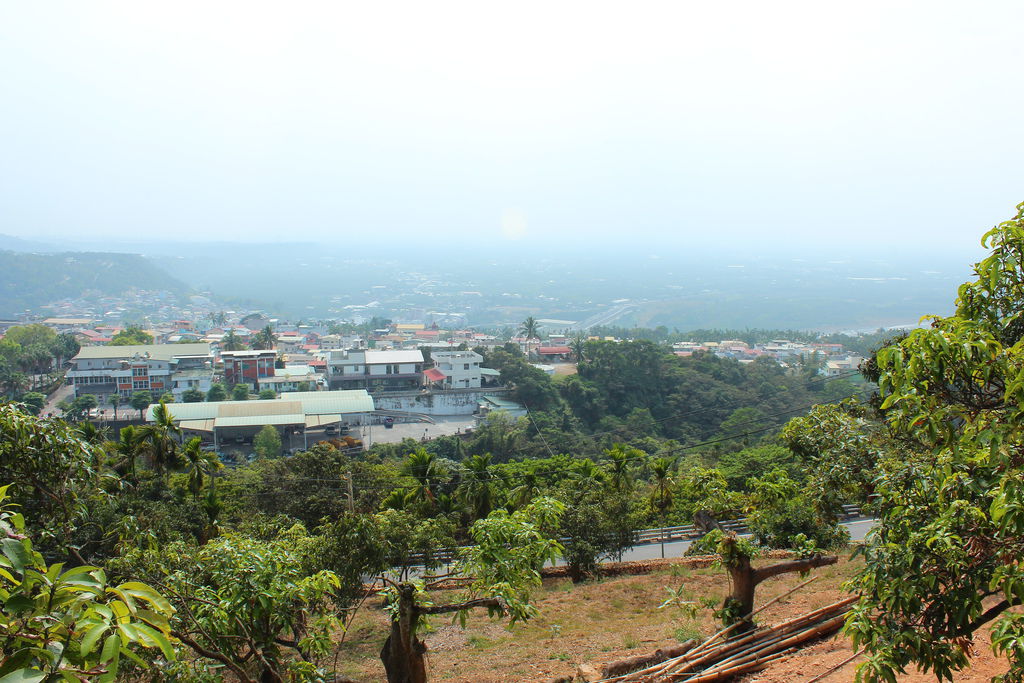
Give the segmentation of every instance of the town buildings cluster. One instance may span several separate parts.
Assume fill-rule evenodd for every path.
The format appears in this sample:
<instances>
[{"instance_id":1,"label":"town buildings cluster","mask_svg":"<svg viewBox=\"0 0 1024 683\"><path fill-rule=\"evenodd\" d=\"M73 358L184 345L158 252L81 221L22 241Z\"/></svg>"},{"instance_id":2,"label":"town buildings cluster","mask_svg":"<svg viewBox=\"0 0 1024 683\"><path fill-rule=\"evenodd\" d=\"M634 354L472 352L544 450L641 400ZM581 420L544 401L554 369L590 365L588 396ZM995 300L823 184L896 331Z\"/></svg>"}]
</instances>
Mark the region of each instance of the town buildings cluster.
<instances>
[{"instance_id":1,"label":"town buildings cluster","mask_svg":"<svg viewBox=\"0 0 1024 683\"><path fill-rule=\"evenodd\" d=\"M75 396L91 393L102 399L114 392L125 398L138 391L149 391L157 396L169 393L180 403L188 391L207 393L216 381L231 387L242 383L255 393L270 389L276 394L304 391L365 389L370 392L475 389L497 385L498 371L483 366L483 357L473 349L491 349L512 342L549 373L555 364L574 360L567 334L551 333L543 341L514 336L509 339L468 329L446 330L420 323L395 323L362 333L335 334L327 324L289 325L255 312L230 321L211 313L200 319L172 319L144 330L153 338L153 345L115 346L110 343L124 327L84 316L52 317L38 321L58 332L73 334L83 347L67 374L67 382L75 387ZM823 376L838 376L856 370L864 358L846 351L841 344L791 341L780 339L757 345L737 340L676 342L671 348L680 357L702 352L732 358L744 364L767 356L786 366L815 361ZM273 349L247 348L268 328L274 332Z\"/></svg>"}]
</instances>

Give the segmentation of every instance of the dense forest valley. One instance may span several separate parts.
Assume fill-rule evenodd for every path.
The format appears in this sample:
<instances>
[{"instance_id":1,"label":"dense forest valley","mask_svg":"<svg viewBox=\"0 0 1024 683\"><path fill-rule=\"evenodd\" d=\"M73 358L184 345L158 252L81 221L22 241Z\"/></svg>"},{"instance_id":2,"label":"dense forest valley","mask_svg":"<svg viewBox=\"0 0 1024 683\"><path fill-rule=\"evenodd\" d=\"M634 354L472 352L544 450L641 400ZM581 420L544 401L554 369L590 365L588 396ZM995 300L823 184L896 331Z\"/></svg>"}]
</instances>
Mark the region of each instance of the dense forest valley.
<instances>
[{"instance_id":1,"label":"dense forest valley","mask_svg":"<svg viewBox=\"0 0 1024 683\"><path fill-rule=\"evenodd\" d=\"M918 665L942 678L968 665L973 632L993 622L992 646L1008 660L1013 681L1024 671L1024 617L1010 609L1024 601L1021 449L1024 213L988 235L989 255L958 293L956 314L881 344L859 371L826 379L813 358L787 368L766 357L747 364L701 352L683 358L656 340L587 341L578 355L578 374L553 377L533 366L514 345L488 352L485 359L529 412L517 420L498 413L467 434L352 450L340 441L324 441L288 458L264 458L230 468L177 432L171 403L157 406L154 422L107 434L91 423L37 417L21 403L0 403L0 528L0 638L3 654L0 681L103 680L333 680L347 665L346 630L370 613L388 623L380 654L389 681L426 680L422 628L428 619L502 617L514 625L537 617L542 567L561 558L569 585L600 581L602 562L620 558L642 528L697 524L713 531L692 546L692 553L716 553L730 570L776 548L819 565L824 554L846 548L849 536L839 523L844 503L857 505L877 517L877 529L852 563L843 560L845 589L861 597L845 620L846 634L870 655L861 671L866 680L895 680L894 674ZM736 625L752 617L728 599L683 600L679 591L668 603ZM744 517L750 538L716 530L717 522ZM428 584L444 574L459 590L427 592Z\"/></svg>"}]
</instances>

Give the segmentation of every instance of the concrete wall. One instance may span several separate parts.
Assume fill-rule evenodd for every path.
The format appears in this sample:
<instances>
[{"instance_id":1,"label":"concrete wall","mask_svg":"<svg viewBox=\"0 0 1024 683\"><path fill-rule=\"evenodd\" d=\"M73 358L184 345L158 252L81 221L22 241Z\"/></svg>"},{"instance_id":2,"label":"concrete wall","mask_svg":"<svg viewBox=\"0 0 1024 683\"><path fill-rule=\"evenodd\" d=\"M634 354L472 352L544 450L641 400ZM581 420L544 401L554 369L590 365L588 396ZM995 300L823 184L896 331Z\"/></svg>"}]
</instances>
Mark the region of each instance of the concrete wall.
<instances>
[{"instance_id":1,"label":"concrete wall","mask_svg":"<svg viewBox=\"0 0 1024 683\"><path fill-rule=\"evenodd\" d=\"M375 406L378 410L396 410L442 416L471 415L476 411L478 402L484 394L501 395L507 390L501 389L473 390L460 389L431 392L410 391L406 392L391 392L373 395Z\"/></svg>"}]
</instances>

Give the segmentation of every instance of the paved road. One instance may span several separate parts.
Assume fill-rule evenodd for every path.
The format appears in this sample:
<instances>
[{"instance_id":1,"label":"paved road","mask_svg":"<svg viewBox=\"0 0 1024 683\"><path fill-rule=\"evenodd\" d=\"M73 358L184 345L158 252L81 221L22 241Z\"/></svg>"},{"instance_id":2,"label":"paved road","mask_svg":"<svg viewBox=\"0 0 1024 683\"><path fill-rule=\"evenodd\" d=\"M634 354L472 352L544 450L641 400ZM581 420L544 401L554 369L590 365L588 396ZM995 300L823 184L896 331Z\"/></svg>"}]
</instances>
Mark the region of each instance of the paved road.
<instances>
[{"instance_id":1,"label":"paved road","mask_svg":"<svg viewBox=\"0 0 1024 683\"><path fill-rule=\"evenodd\" d=\"M635 546L623 554L622 561L636 561L661 558L661 557L670 558L682 557L693 541L686 540L664 543L664 555L662 555L662 544L647 544ZM858 519L842 523L850 532L851 541L863 541L868 533L876 524L876 519ZM419 577L422 573L422 569L416 568L411 571L412 577ZM565 564L564 559L560 558L549 566L561 566ZM446 565L446 571L450 570L450 565Z\"/></svg>"},{"instance_id":2,"label":"paved road","mask_svg":"<svg viewBox=\"0 0 1024 683\"><path fill-rule=\"evenodd\" d=\"M623 561L632 561L653 559L662 557L662 548L661 544L636 545L623 555ZM842 523L850 531L851 541L860 541L864 540L868 532L877 522L873 519L861 519ZM664 544L664 558L681 557L689 547L692 541L677 541Z\"/></svg>"},{"instance_id":3,"label":"paved road","mask_svg":"<svg viewBox=\"0 0 1024 683\"><path fill-rule=\"evenodd\" d=\"M65 399L69 400L73 399L74 387L70 385L62 385L50 396L41 412L42 416L50 414L56 415L60 415L61 411L56 407L58 403Z\"/></svg>"}]
</instances>

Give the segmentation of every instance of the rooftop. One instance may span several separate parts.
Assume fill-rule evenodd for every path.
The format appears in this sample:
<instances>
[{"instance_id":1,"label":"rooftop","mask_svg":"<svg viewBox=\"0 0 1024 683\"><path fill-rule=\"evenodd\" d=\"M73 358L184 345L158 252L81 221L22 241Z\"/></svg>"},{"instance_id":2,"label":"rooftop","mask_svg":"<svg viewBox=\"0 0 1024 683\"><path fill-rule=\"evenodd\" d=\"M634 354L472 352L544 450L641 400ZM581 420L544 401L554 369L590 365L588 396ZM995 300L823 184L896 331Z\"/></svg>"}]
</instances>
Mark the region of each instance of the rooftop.
<instances>
[{"instance_id":1,"label":"rooftop","mask_svg":"<svg viewBox=\"0 0 1024 683\"><path fill-rule=\"evenodd\" d=\"M138 355L145 356L154 360L169 360L182 357L205 356L211 356L210 346L206 343L191 343L187 344L166 344L115 346L94 346L82 347L74 359L128 359Z\"/></svg>"},{"instance_id":2,"label":"rooftop","mask_svg":"<svg viewBox=\"0 0 1024 683\"><path fill-rule=\"evenodd\" d=\"M260 419L285 416L290 420L296 415L336 415L369 412L374 410L373 400L365 390L346 390L348 391L300 392L289 393L285 398L258 400L168 404L168 408L175 421L216 420L216 426L247 426L234 423L228 425L220 420ZM294 424L290 421L250 422L249 425L268 424ZM147 420L152 421L154 408L158 404L152 404L147 411Z\"/></svg>"},{"instance_id":3,"label":"rooftop","mask_svg":"<svg viewBox=\"0 0 1024 683\"><path fill-rule=\"evenodd\" d=\"M413 363L424 363L422 352L418 350L390 350L386 351L368 350L365 353L365 364L390 364Z\"/></svg>"}]
</instances>

